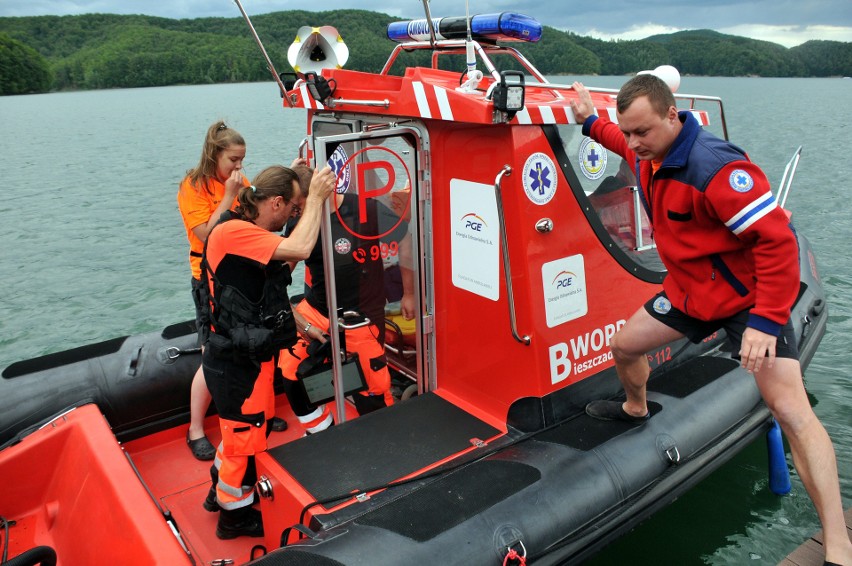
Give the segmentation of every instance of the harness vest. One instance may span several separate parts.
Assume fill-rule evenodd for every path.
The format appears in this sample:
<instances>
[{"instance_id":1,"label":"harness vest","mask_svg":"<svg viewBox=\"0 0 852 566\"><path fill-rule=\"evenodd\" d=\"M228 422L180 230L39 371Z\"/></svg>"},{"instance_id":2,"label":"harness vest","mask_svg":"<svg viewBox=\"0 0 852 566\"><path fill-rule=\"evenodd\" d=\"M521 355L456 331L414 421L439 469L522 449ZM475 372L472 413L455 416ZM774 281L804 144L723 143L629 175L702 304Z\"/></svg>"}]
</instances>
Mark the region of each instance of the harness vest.
<instances>
[{"instance_id":1,"label":"harness vest","mask_svg":"<svg viewBox=\"0 0 852 566\"><path fill-rule=\"evenodd\" d=\"M257 363L268 361L280 350L290 348L297 342L297 331L286 288L292 281L289 265L280 261L271 261L263 267L265 278L262 295L259 301L254 302L247 298L236 286L223 284L209 265L207 259L207 246L205 242L201 266L203 284L200 323L203 343L218 357L230 357L237 361L251 360ZM219 224L241 218L236 213L226 212ZM212 294L209 283L211 278L213 285Z\"/></svg>"}]
</instances>

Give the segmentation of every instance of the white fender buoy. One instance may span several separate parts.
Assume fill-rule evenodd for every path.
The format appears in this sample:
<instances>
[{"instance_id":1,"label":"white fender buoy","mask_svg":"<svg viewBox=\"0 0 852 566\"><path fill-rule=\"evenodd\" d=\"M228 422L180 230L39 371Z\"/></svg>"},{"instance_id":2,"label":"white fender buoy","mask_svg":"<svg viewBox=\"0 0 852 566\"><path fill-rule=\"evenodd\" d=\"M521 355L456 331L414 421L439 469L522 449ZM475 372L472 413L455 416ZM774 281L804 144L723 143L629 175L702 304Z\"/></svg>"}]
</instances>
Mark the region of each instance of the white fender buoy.
<instances>
[{"instance_id":1,"label":"white fender buoy","mask_svg":"<svg viewBox=\"0 0 852 566\"><path fill-rule=\"evenodd\" d=\"M681 79L679 71L674 67L670 65L661 65L652 70L641 71L636 74L651 74L663 80L669 87L673 93L677 92L680 85L680 79Z\"/></svg>"}]
</instances>

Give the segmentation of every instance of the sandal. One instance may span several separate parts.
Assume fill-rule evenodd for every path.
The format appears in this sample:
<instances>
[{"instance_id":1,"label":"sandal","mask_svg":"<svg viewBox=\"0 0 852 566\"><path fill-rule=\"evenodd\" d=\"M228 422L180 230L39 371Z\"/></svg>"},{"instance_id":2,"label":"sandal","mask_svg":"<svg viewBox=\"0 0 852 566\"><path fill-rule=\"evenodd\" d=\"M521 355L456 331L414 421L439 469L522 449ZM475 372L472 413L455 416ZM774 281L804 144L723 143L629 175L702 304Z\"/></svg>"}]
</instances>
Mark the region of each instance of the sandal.
<instances>
[{"instance_id":1,"label":"sandal","mask_svg":"<svg viewBox=\"0 0 852 566\"><path fill-rule=\"evenodd\" d=\"M287 430L288 426L287 421L279 417L275 416L269 421L271 422L270 426L272 431L277 432L281 432Z\"/></svg>"},{"instance_id":2,"label":"sandal","mask_svg":"<svg viewBox=\"0 0 852 566\"><path fill-rule=\"evenodd\" d=\"M189 436L189 432L187 432L186 441L194 457L199 460L204 461L211 460L215 457L216 449L205 435L192 441Z\"/></svg>"},{"instance_id":3,"label":"sandal","mask_svg":"<svg viewBox=\"0 0 852 566\"><path fill-rule=\"evenodd\" d=\"M650 419L653 408L661 408L658 403L648 403L649 407L648 413L643 416L634 416L629 414L624 410L622 401L599 400L593 401L586 405L585 411L588 416L601 420L618 421L633 423L643 423ZM651 406L656 404L656 407Z\"/></svg>"}]
</instances>

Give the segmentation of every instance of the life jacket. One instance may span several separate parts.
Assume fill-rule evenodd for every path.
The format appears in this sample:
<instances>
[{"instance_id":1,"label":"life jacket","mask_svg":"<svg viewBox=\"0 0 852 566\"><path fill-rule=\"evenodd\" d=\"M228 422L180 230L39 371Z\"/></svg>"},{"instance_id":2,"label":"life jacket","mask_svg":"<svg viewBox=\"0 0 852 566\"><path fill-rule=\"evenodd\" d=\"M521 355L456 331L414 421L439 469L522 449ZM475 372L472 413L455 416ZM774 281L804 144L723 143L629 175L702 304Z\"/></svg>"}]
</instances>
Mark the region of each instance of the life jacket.
<instances>
[{"instance_id":1,"label":"life jacket","mask_svg":"<svg viewBox=\"0 0 852 566\"><path fill-rule=\"evenodd\" d=\"M207 259L207 246L206 241L201 264L203 300L201 304L200 331L205 348L211 348L211 353L219 357L230 357L237 361L251 360L257 363L268 361L280 350L290 348L297 342L297 331L286 288L292 281L289 265L280 261L271 261L263 267L265 278L262 295L258 302L249 300L236 286L223 284L209 266ZM220 224L240 218L235 212L224 214ZM211 279L213 284L212 294L209 286Z\"/></svg>"}]
</instances>

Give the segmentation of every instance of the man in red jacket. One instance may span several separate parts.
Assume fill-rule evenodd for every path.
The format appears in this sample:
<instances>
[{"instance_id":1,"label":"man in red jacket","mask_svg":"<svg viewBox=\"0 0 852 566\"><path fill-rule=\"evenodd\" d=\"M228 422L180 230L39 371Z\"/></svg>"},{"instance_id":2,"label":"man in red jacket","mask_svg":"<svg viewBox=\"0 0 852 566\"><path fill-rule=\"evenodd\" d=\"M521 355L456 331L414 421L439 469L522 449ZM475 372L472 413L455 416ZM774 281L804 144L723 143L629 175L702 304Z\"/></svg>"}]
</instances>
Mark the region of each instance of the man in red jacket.
<instances>
[{"instance_id":1,"label":"man in red jacket","mask_svg":"<svg viewBox=\"0 0 852 566\"><path fill-rule=\"evenodd\" d=\"M616 369L626 394L626 401L591 401L585 411L598 419L642 422L650 418L645 389L650 373L646 352L685 336L695 343L723 327L740 356L742 366L753 375L763 398L787 437L800 476L815 505L824 530L827 563L852 565L852 545L846 532L839 487L836 459L830 438L810 407L804 388L795 337L789 316L799 288L798 248L795 234L784 211L777 205L764 174L741 149L704 131L690 112L678 112L669 86L654 75L643 73L626 82L617 95L617 124L596 115L590 94L580 82L573 85L579 97L571 103L577 122L583 125L583 132L634 165L642 201L652 225L659 254L668 271L661 293L647 301L612 338L611 347Z\"/></svg>"}]
</instances>

